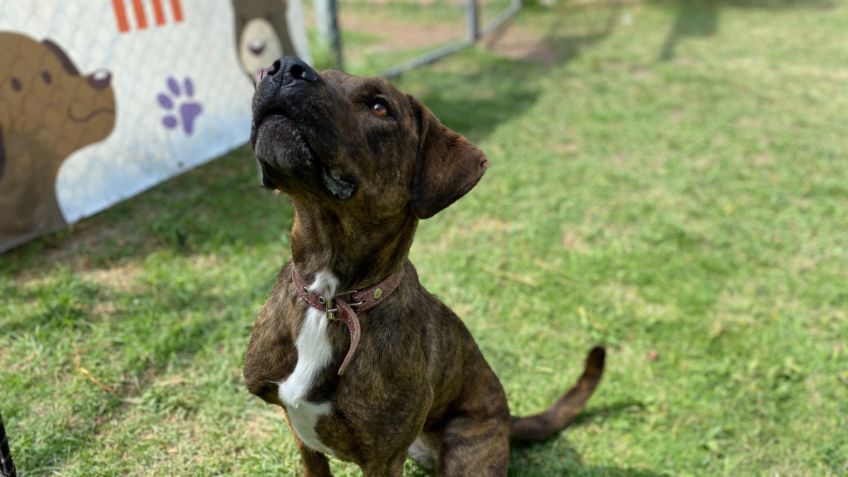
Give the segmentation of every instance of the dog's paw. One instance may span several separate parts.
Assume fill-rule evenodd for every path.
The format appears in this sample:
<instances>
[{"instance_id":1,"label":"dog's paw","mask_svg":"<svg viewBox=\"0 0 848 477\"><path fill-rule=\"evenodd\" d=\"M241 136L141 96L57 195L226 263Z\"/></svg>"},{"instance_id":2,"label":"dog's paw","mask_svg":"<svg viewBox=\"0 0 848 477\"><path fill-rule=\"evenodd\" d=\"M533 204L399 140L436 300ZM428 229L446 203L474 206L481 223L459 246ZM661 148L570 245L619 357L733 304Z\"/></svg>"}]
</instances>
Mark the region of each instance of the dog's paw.
<instances>
[{"instance_id":1,"label":"dog's paw","mask_svg":"<svg viewBox=\"0 0 848 477\"><path fill-rule=\"evenodd\" d=\"M162 119L162 124L168 129L175 129L181 124L184 132L188 135L193 134L195 121L199 117L203 110L202 105L193 99L194 95L194 86L193 82L190 78L186 77L181 86L175 77L168 77L166 81L167 91L158 94L157 99L159 105L167 113Z\"/></svg>"}]
</instances>

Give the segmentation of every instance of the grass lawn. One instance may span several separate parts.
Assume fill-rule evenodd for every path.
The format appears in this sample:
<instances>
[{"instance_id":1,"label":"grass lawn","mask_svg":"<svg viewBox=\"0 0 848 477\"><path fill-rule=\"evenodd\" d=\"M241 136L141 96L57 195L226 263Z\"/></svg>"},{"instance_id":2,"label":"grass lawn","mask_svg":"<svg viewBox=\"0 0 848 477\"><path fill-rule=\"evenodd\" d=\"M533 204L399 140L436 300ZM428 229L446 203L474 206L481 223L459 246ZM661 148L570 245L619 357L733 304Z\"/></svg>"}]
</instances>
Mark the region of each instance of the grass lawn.
<instances>
[{"instance_id":1,"label":"grass lawn","mask_svg":"<svg viewBox=\"0 0 848 477\"><path fill-rule=\"evenodd\" d=\"M542 445L512 450L511 476L612 476L701 475L834 476L848 474L848 41L848 0L653 2L580 1L550 9L527 8L504 39L512 47L470 50L407 76L398 85L423 99L447 123L478 143L492 162L481 184L453 207L420 225L412 256L424 283L462 316L505 386L514 413L533 413L554 400L576 378L585 352L596 342L609 346L608 373L583 418L569 430ZM260 190L250 152L243 148L70 228L0 256L0 406L21 475L299 475L297 452L280 412L246 393L239 369L252 324L288 254L291 208L285 199ZM354 466L333 462L337 476L359 475ZM350 67L360 73L375 63L364 60ZM409 462L406 475L427 475Z\"/></svg>"}]
</instances>

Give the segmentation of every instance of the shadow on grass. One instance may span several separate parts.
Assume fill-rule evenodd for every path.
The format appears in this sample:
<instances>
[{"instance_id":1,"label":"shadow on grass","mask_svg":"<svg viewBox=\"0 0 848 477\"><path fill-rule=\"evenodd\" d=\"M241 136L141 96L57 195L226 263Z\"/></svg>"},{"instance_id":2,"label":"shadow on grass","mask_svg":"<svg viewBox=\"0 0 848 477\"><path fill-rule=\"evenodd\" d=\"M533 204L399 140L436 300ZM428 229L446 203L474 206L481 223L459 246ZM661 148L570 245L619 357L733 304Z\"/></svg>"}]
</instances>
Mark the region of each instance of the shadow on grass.
<instances>
[{"instance_id":1,"label":"shadow on grass","mask_svg":"<svg viewBox=\"0 0 848 477\"><path fill-rule=\"evenodd\" d=\"M21 300L31 300L37 303L36 309L27 314L12 317L0 327L0 334L8 336L28 336L37 341L50 342L63 335L74 336L52 352L67 372L63 377L47 376L47 381L30 377L9 375L12 379L31 380L33 386L51 386L50 381L56 380L60 391L71 380L90 380L91 392L67 397L72 410L70 417L49 423L49 432L32 442L26 443L25 451L16 456L18 467L33 476L58 471L67 459L96 445L103 426L120 420L139 405L152 409L151 414L173 414L171 406L177 406L182 415L192 415L201 403L172 403L169 396L162 397L164 409L149 399L141 403L158 377L175 363L189 362L205 349L237 333L231 330L243 327L230 312L214 312L229 309L239 298L235 293L191 292L190 297L182 289L162 287L152 291L145 290L113 297L106 288L93 285L65 271L49 284L21 295ZM97 363L113 353L121 356L122 367L108 385L81 371L73 355L83 354L87 363ZM13 423L27 412L29 402L8 403L8 422ZM118 309L104 315L97 310L101 303L118 303ZM95 328L106 329L111 336L101 343L102 335L91 332ZM78 343L92 352L90 356L76 349ZM142 303L130 310L131 303ZM207 288L208 283L202 283L199 288ZM17 440L10 427L10 437Z\"/></svg>"},{"instance_id":2,"label":"shadow on grass","mask_svg":"<svg viewBox=\"0 0 848 477\"><path fill-rule=\"evenodd\" d=\"M598 15L591 21L597 23L596 27L580 25L577 32L567 20L568 8L558 12L555 18L540 36L523 40L517 52L521 58L514 59L493 54L482 55L472 64L465 64L462 70L448 69L438 67L413 73L421 76L428 86L416 95L437 114L442 122L466 135L473 141L479 141L487 136L502 123L520 115L535 104L542 88L539 83L552 68L564 65L578 57L583 51L604 40L612 34L619 15L619 1L608 1L597 6ZM496 45L502 36L508 33L509 25L484 40L488 46Z\"/></svg>"},{"instance_id":3,"label":"shadow on grass","mask_svg":"<svg viewBox=\"0 0 848 477\"><path fill-rule=\"evenodd\" d=\"M67 267L74 272L102 268L142 259L155 252L162 252L189 255L197 253L210 253L223 247L241 247L280 243L281 256L285 232L291 225L291 209L285 197L274 197L269 191L261 190L251 151L245 146L231 153L157 186L110 209L73 225L64 231L44 236L0 255L0 274L16 278L41 276L60 267Z\"/></svg>"},{"instance_id":4,"label":"shadow on grass","mask_svg":"<svg viewBox=\"0 0 848 477\"><path fill-rule=\"evenodd\" d=\"M631 400L627 401L622 401L607 405L591 408L580 414L575 420L573 425L577 426L595 419L612 417L622 413L635 410L640 411L645 408L645 404L638 401Z\"/></svg>"},{"instance_id":5,"label":"shadow on grass","mask_svg":"<svg viewBox=\"0 0 848 477\"><path fill-rule=\"evenodd\" d=\"M552 441L531 445L512 446L510 454L510 468L509 475L517 477L530 476L547 476L560 475L592 477L596 476L613 477L665 477L670 475L649 469L639 468L625 468L610 466L594 466L586 464L580 454L574 447L567 443Z\"/></svg>"},{"instance_id":6,"label":"shadow on grass","mask_svg":"<svg viewBox=\"0 0 848 477\"><path fill-rule=\"evenodd\" d=\"M39 473L58 468L70 457L95 445L102 425L122 419L162 372L175 362L189 362L196 355L226 336L240 335L247 322L233 313L250 309L255 296L237 296L245 290L224 286L202 273L187 280L169 275L181 272L156 263L181 258L187 261L245 250L269 251L279 266L288 254L284 237L291 224L291 209L286 200L259 189L256 168L250 151L246 147L171 180L61 232L45 236L0 255L0 314L6 304L14 311L0 321L0 335L42 342L57 340L66 346L92 347L90 361L95 362L111 353L121 353L122 368L112 382L113 393L94 391L98 399L73 400L73 418L50 424L50 432L34 442L26 442L26 452L16 456L20 468ZM71 372L63 378L54 377L61 388L66 378L84 379L74 371L73 352L53 349L54 359ZM28 403L11 403L7 411L10 432L17 414L28 412ZM141 269L145 275L124 279L125 269ZM85 272L106 274L94 281ZM111 285L126 279L130 286ZM9 375L11 379L26 380L30 377Z\"/></svg>"},{"instance_id":7,"label":"shadow on grass","mask_svg":"<svg viewBox=\"0 0 848 477\"><path fill-rule=\"evenodd\" d=\"M461 70L436 67L414 72L428 86L417 95L444 123L466 135L475 142L484 139L499 125L529 109L538 100L540 92L538 81L552 68L564 65L580 56L582 52L607 39L614 31L620 19L621 2L613 0L594 3L588 13L587 7L567 5L557 9L555 19L535 41L517 49L511 57L491 55L481 58ZM667 61L674 59L677 46L687 38L712 36L718 31L721 10L727 8L776 10L833 8L834 0L669 0L662 3L676 10L674 23L660 50L660 60ZM489 46L497 44L501 37L510 33L508 25L483 40ZM583 24L568 20L571 13L579 11L587 21Z\"/></svg>"},{"instance_id":8,"label":"shadow on grass","mask_svg":"<svg viewBox=\"0 0 848 477\"><path fill-rule=\"evenodd\" d=\"M718 31L720 11L725 8L757 8L770 10L804 8L810 9L830 8L834 5L833 0L681 0L667 3L671 6L677 4L677 12L673 26L664 43L660 53L660 61L669 61L674 59L676 48L680 42L691 37L706 37L714 35Z\"/></svg>"},{"instance_id":9,"label":"shadow on grass","mask_svg":"<svg viewBox=\"0 0 848 477\"><path fill-rule=\"evenodd\" d=\"M658 472L653 470L633 467L625 468L610 466L595 466L587 465L574 447L567 444L565 446L542 443L538 445L512 449L509 475L517 477L530 476L543 476L564 475L575 477L667 477L671 474Z\"/></svg>"},{"instance_id":10,"label":"shadow on grass","mask_svg":"<svg viewBox=\"0 0 848 477\"><path fill-rule=\"evenodd\" d=\"M669 475L648 469L636 468L623 468L608 466L592 466L585 464L579 452L564 439L552 438L541 443L529 444L518 443L511 445L510 475L519 476L560 475L579 476L638 477L657 477ZM625 412L641 412L644 408L644 404L637 401L629 400L589 409L581 414L569 428L564 431L566 438L569 430L593 420L609 418Z\"/></svg>"}]
</instances>

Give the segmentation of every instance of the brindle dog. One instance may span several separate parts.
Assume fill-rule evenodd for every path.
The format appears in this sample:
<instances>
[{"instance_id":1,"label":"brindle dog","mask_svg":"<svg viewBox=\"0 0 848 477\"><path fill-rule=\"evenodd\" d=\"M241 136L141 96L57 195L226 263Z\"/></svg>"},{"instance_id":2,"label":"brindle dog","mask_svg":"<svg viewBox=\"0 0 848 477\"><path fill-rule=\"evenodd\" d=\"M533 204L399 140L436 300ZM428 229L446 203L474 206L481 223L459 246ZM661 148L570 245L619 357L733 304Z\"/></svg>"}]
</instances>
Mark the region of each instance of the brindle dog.
<instances>
[{"instance_id":1,"label":"brindle dog","mask_svg":"<svg viewBox=\"0 0 848 477\"><path fill-rule=\"evenodd\" d=\"M259 83L253 102L252 142L264 186L287 193L294 206L294 221L291 236L293 261L280 274L272 294L255 324L243 367L249 392L284 408L302 456L305 476L330 476L326 453L359 465L366 476L399 476L408 453L441 476L502 476L507 474L510 441L540 441L573 422L602 378L605 351L599 347L590 352L580 381L546 412L530 417L510 417L504 390L459 317L421 285L408 255L418 221L432 216L466 194L481 179L488 162L483 153L463 137L443 126L427 108L381 79L353 77L337 71L316 72L297 58L284 58L276 62ZM345 290L363 290L397 273L403 273L397 289L374 308L360 314L362 339L350 366L342 376L337 373L351 343L347 328L306 303L294 284L292 266L311 291L328 299Z\"/></svg>"}]
</instances>

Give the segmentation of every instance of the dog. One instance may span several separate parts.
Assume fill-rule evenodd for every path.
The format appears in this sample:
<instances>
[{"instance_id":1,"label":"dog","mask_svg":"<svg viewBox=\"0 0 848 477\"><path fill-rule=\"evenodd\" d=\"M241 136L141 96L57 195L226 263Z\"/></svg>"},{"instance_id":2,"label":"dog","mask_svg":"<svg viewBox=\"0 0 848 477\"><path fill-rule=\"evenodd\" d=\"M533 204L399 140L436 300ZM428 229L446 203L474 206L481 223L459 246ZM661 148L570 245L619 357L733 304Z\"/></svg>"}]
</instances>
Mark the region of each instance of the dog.
<instances>
[{"instance_id":1,"label":"dog","mask_svg":"<svg viewBox=\"0 0 848 477\"><path fill-rule=\"evenodd\" d=\"M444 304L424 289L408 256L418 221L431 217L463 196L480 180L489 162L483 153L462 136L450 130L413 97L401 93L383 79L354 77L334 70L318 73L297 58L282 58L262 74L253 101L252 145L264 187L284 192L293 203L294 215L291 237L292 259L280 272L273 291L255 323L244 360L243 374L249 392L283 408L299 449L306 476L330 476L327 454L358 465L366 476L400 476L407 454L440 476L506 476L510 441L541 442L574 421L600 382L606 354L600 346L589 352L584 372L576 385L545 412L531 417L511 417L503 388L461 320Z\"/></svg>"},{"instance_id":2,"label":"dog","mask_svg":"<svg viewBox=\"0 0 848 477\"><path fill-rule=\"evenodd\" d=\"M233 0L232 4L234 9L236 46L241 66L251 81L255 78L258 71L272 62L283 54L293 54L294 50L293 42L290 36L286 20L288 4L287 0L278 0L271 2L264 0Z\"/></svg>"},{"instance_id":3,"label":"dog","mask_svg":"<svg viewBox=\"0 0 848 477\"><path fill-rule=\"evenodd\" d=\"M66 158L78 149L105 139L114 128L116 116L115 98L111 85L111 75L104 69L83 77L61 47L49 40L39 42L19 33L0 32L0 250L14 246L38 234L58 229L66 225L55 194L55 185L59 170Z\"/></svg>"}]
</instances>

